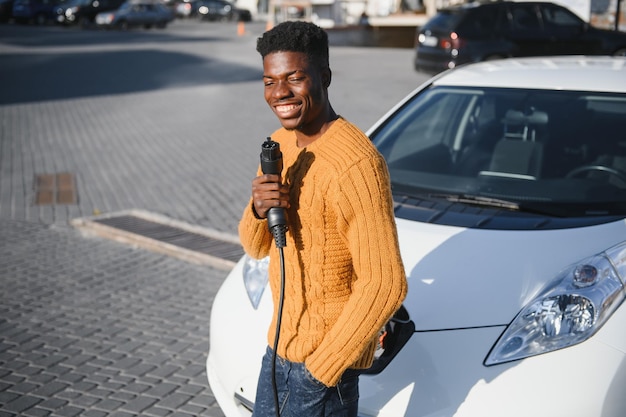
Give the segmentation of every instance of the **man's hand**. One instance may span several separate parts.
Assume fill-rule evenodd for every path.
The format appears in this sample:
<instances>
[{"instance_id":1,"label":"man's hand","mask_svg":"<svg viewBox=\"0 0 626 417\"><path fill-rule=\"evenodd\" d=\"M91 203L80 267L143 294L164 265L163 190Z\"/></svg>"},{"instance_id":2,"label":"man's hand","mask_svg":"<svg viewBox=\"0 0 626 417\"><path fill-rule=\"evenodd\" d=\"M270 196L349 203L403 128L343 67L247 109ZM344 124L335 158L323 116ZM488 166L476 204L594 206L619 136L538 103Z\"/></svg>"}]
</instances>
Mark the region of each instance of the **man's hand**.
<instances>
[{"instance_id":1,"label":"man's hand","mask_svg":"<svg viewBox=\"0 0 626 417\"><path fill-rule=\"evenodd\" d=\"M254 209L258 217L266 219L268 210L273 207L289 208L289 189L287 185L282 184L280 175L272 174L265 174L255 178L252 182L252 196Z\"/></svg>"}]
</instances>

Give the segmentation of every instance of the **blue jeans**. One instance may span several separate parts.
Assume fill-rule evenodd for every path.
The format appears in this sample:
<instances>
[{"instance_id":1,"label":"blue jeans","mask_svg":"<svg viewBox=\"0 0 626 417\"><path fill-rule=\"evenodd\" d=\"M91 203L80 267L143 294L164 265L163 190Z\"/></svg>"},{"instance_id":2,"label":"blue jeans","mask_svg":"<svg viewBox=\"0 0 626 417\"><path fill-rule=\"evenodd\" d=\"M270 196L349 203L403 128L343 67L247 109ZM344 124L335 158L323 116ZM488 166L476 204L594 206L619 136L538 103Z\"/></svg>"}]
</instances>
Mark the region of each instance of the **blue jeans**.
<instances>
[{"instance_id":1,"label":"blue jeans","mask_svg":"<svg viewBox=\"0 0 626 417\"><path fill-rule=\"evenodd\" d=\"M358 409L358 389L359 371L350 369L344 372L337 386L329 388L314 378L302 363L294 363L277 356L276 361L276 381L281 417L356 417ZM253 417L276 417L274 394L272 380L272 365L273 351L269 346L263 358L257 391Z\"/></svg>"}]
</instances>

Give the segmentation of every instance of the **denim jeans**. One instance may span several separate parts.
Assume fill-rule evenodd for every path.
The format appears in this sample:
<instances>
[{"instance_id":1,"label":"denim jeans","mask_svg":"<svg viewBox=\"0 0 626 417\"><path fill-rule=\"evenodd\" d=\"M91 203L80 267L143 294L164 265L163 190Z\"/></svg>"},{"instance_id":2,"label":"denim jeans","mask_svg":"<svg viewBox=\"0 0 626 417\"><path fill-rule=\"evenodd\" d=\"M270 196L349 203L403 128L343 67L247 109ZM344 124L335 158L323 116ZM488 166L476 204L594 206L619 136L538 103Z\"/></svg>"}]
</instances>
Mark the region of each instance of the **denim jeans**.
<instances>
[{"instance_id":1,"label":"denim jeans","mask_svg":"<svg viewBox=\"0 0 626 417\"><path fill-rule=\"evenodd\" d=\"M329 388L314 378L302 363L294 363L277 356L276 361L276 381L281 417L356 417L358 409L358 389L359 371L348 369L342 376L337 386ZM274 394L272 380L272 365L273 351L269 346L263 358L257 391L253 417L276 417Z\"/></svg>"}]
</instances>

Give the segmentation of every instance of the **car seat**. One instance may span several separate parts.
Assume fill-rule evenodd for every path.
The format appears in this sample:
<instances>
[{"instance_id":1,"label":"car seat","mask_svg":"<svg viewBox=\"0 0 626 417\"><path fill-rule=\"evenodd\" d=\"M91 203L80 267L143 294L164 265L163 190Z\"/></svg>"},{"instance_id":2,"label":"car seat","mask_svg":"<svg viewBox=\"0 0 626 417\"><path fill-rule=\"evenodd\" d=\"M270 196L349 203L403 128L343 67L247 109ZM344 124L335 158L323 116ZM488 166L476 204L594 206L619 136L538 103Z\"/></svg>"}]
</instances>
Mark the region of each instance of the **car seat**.
<instances>
[{"instance_id":1,"label":"car seat","mask_svg":"<svg viewBox=\"0 0 626 417\"><path fill-rule=\"evenodd\" d=\"M532 110L528 115L518 110L508 110L503 120L504 134L495 146L488 171L481 172L482 175L488 175L512 177L523 179L537 179L540 174L543 155L543 143L539 140L545 133L548 120L548 115L544 112Z\"/></svg>"}]
</instances>

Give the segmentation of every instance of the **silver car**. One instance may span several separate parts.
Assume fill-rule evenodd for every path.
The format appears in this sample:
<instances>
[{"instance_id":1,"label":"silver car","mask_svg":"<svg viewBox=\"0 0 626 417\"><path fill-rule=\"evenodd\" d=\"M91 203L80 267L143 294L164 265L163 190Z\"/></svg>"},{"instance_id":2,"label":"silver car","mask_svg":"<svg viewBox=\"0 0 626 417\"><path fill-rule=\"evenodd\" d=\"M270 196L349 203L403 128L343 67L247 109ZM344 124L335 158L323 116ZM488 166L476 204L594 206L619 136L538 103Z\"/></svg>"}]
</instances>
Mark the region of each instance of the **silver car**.
<instances>
[{"instance_id":1,"label":"silver car","mask_svg":"<svg viewBox=\"0 0 626 417\"><path fill-rule=\"evenodd\" d=\"M96 15L95 23L100 27L113 28L126 30L132 27L137 27L152 28L150 27L164 28L175 18L171 10L159 3L133 2L126 2L118 9L114 11L100 13Z\"/></svg>"}]
</instances>

